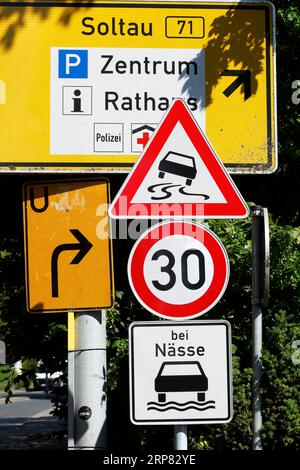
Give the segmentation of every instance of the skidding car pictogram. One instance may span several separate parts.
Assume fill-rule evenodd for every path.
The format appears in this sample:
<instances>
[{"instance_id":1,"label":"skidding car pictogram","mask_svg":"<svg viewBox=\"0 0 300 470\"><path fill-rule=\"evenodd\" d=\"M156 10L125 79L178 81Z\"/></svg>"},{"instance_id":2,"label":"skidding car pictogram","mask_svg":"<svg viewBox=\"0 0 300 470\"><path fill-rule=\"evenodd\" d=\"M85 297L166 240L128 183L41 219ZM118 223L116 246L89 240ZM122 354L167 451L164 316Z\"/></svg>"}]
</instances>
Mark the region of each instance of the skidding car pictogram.
<instances>
[{"instance_id":1,"label":"skidding car pictogram","mask_svg":"<svg viewBox=\"0 0 300 470\"><path fill-rule=\"evenodd\" d=\"M158 167L159 171L159 178L164 178L165 173L169 173L186 178L186 185L190 186L192 184L192 180L196 178L197 171L194 157L170 151L160 162Z\"/></svg>"}]
</instances>

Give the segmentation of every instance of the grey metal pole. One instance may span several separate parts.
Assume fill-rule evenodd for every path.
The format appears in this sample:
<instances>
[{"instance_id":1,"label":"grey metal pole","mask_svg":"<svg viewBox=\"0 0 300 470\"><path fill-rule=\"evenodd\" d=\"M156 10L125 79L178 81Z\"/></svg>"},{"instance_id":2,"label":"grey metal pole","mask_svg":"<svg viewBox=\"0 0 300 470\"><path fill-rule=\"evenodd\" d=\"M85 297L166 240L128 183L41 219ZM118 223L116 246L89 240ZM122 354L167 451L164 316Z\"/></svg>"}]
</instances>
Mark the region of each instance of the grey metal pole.
<instances>
[{"instance_id":1,"label":"grey metal pole","mask_svg":"<svg viewBox=\"0 0 300 470\"><path fill-rule=\"evenodd\" d=\"M74 400L75 392L74 387L75 389L74 378L74 357L75 353L73 349L68 351L68 450L74 450L74 427L75 405Z\"/></svg>"},{"instance_id":2,"label":"grey metal pole","mask_svg":"<svg viewBox=\"0 0 300 470\"><path fill-rule=\"evenodd\" d=\"M174 428L174 450L188 450L188 440L187 425L175 425ZM203 223L204 219L192 219L192 222L197 223Z\"/></svg>"},{"instance_id":3,"label":"grey metal pole","mask_svg":"<svg viewBox=\"0 0 300 470\"><path fill-rule=\"evenodd\" d=\"M75 325L74 312L68 312L68 450L74 450L74 418L75 414L74 403L75 390L74 367L75 343Z\"/></svg>"},{"instance_id":4,"label":"grey metal pole","mask_svg":"<svg viewBox=\"0 0 300 470\"><path fill-rule=\"evenodd\" d=\"M174 428L174 449L177 450L187 450L188 448L187 429L187 425L175 425Z\"/></svg>"},{"instance_id":5,"label":"grey metal pole","mask_svg":"<svg viewBox=\"0 0 300 470\"><path fill-rule=\"evenodd\" d=\"M261 386L262 364L262 322L263 288L264 283L262 266L263 265L264 222L264 214L262 206L253 206L252 211L252 343L252 356L253 378L252 389L253 411L253 435L252 446L253 450L262 450L261 433L262 424L261 403L261 397L260 390Z\"/></svg>"},{"instance_id":6,"label":"grey metal pole","mask_svg":"<svg viewBox=\"0 0 300 470\"><path fill-rule=\"evenodd\" d=\"M75 313L75 347L73 359L74 375L74 382L73 386L74 390L73 404L74 414L74 450L92 450L103 449L107 447L107 425L106 420L107 406L106 383L107 374L106 371L106 343L105 310L94 313L83 312L81 313Z\"/></svg>"},{"instance_id":7,"label":"grey metal pole","mask_svg":"<svg viewBox=\"0 0 300 470\"><path fill-rule=\"evenodd\" d=\"M6 362L6 346L4 341L0 340L0 364L5 364Z\"/></svg>"}]
</instances>

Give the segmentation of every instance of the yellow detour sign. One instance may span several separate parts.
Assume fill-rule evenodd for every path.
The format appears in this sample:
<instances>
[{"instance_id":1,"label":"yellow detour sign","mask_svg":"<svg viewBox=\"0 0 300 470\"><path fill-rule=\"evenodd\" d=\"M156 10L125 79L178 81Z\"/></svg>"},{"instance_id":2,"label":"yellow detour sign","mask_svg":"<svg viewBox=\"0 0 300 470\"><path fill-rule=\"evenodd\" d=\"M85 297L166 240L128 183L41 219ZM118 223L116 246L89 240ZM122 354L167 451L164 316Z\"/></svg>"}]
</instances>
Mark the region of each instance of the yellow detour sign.
<instances>
[{"instance_id":1,"label":"yellow detour sign","mask_svg":"<svg viewBox=\"0 0 300 470\"><path fill-rule=\"evenodd\" d=\"M276 145L276 116L274 68L274 10L269 2L174 2L170 1L146 2L102 2L73 3L0 3L0 109L1 167L3 171L13 170L66 171L88 171L92 168L103 171L129 171L155 130L174 98L184 98L195 118L229 171L245 173L271 173L277 168Z\"/></svg>"},{"instance_id":2,"label":"yellow detour sign","mask_svg":"<svg viewBox=\"0 0 300 470\"><path fill-rule=\"evenodd\" d=\"M23 190L23 202L26 278L27 308L30 312L82 311L112 307L114 300L113 272L112 263L111 244L107 212L107 206L109 202L109 187L107 181L91 179L72 181L44 182L25 184Z\"/></svg>"}]
</instances>

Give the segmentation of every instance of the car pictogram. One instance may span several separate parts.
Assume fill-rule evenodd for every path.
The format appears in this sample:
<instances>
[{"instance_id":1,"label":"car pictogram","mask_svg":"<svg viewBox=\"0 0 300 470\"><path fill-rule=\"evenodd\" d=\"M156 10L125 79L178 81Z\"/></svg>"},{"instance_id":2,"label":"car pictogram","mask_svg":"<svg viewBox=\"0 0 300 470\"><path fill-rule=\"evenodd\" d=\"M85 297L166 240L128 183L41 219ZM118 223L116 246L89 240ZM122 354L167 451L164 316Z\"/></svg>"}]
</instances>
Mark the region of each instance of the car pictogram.
<instances>
[{"instance_id":1,"label":"car pictogram","mask_svg":"<svg viewBox=\"0 0 300 470\"><path fill-rule=\"evenodd\" d=\"M163 362L155 379L155 390L158 394L158 402L162 403L166 401L166 392L197 392L197 400L201 402L205 400L205 393L208 389L208 380L199 362L197 361L184 361L180 362L176 361L165 361Z\"/></svg>"},{"instance_id":2,"label":"car pictogram","mask_svg":"<svg viewBox=\"0 0 300 470\"><path fill-rule=\"evenodd\" d=\"M159 178L164 178L165 173L169 173L186 178L186 185L190 186L192 184L192 180L196 178L197 171L194 157L182 154L175 152L169 151L165 157L160 161L158 169L159 169Z\"/></svg>"}]
</instances>

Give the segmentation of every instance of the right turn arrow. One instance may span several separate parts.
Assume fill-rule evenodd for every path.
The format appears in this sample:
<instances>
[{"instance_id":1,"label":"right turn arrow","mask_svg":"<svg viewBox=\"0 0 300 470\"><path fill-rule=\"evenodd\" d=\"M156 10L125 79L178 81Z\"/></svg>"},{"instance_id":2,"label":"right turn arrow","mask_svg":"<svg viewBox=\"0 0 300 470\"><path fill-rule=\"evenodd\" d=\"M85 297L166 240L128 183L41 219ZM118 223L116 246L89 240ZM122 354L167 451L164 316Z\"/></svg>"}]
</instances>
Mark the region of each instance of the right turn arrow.
<instances>
[{"instance_id":1,"label":"right turn arrow","mask_svg":"<svg viewBox=\"0 0 300 470\"><path fill-rule=\"evenodd\" d=\"M251 97L251 71L249 70L225 70L219 74L221 75L219 76L234 76L238 77L223 91L223 94L227 97L229 97L239 86L244 85L244 101Z\"/></svg>"},{"instance_id":2,"label":"right turn arrow","mask_svg":"<svg viewBox=\"0 0 300 470\"><path fill-rule=\"evenodd\" d=\"M52 253L51 262L52 291L52 297L58 297L58 258L60 254L64 251L71 250L78 250L78 252L69 264L79 264L93 246L85 236L77 229L70 229L70 231L75 238L77 239L78 243L63 244L56 247Z\"/></svg>"}]
</instances>

